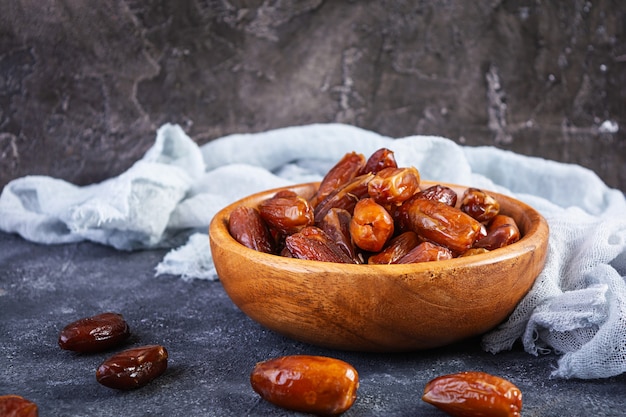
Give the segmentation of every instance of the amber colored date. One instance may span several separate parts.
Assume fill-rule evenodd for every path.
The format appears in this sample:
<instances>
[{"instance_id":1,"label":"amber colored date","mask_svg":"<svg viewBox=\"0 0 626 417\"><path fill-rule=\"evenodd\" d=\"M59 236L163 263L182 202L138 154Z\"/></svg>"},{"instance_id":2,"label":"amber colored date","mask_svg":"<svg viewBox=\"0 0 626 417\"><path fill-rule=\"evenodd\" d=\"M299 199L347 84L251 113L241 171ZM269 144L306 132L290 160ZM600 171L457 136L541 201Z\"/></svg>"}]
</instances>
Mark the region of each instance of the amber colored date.
<instances>
[{"instance_id":1,"label":"amber colored date","mask_svg":"<svg viewBox=\"0 0 626 417\"><path fill-rule=\"evenodd\" d=\"M294 411L318 415L331 416L339 415L349 409L356 399L359 382L358 374L355 368L343 361L329 357L305 355L293 355L271 359L257 364L251 372L250 381L252 388L265 400L277 406Z\"/></svg>"},{"instance_id":2,"label":"amber colored date","mask_svg":"<svg viewBox=\"0 0 626 417\"><path fill-rule=\"evenodd\" d=\"M326 174L322 180L318 189L315 195L311 201L312 205L314 206L325 198L334 191L343 186L359 175L366 165L366 160L364 155L355 152L351 152L344 155Z\"/></svg>"},{"instance_id":3,"label":"amber colored date","mask_svg":"<svg viewBox=\"0 0 626 417\"><path fill-rule=\"evenodd\" d=\"M149 345L134 348L123 351L107 359L97 368L96 375L96 380L101 384L110 388L122 390L127 390L139 388L147 384L165 372L167 367L168 353L164 347L159 345Z\"/></svg>"},{"instance_id":4,"label":"amber colored date","mask_svg":"<svg viewBox=\"0 0 626 417\"><path fill-rule=\"evenodd\" d=\"M453 254L448 248L429 242L422 242L397 261L398 264L404 264L436 261L445 260L453 258Z\"/></svg>"},{"instance_id":5,"label":"amber colored date","mask_svg":"<svg viewBox=\"0 0 626 417\"><path fill-rule=\"evenodd\" d=\"M499 214L493 218L488 227L486 236L478 240L474 245L478 248L484 248L490 250L492 250L503 247L516 242L520 239L520 231L514 219L509 216Z\"/></svg>"},{"instance_id":6,"label":"amber colored date","mask_svg":"<svg viewBox=\"0 0 626 417\"><path fill-rule=\"evenodd\" d=\"M398 166L393 151L386 148L380 148L369 156L364 167L361 171L361 174L365 174L372 173L376 174L383 169L388 168L397 168Z\"/></svg>"},{"instance_id":7,"label":"amber colored date","mask_svg":"<svg viewBox=\"0 0 626 417\"><path fill-rule=\"evenodd\" d=\"M107 312L94 316L80 319L65 326L61 331L58 340L58 344L62 349L86 353L103 351L115 347L119 345L130 336L130 330L128 325L121 314L111 312Z\"/></svg>"},{"instance_id":8,"label":"amber colored date","mask_svg":"<svg viewBox=\"0 0 626 417\"><path fill-rule=\"evenodd\" d=\"M399 205L410 198L419 191L420 176L418 170L412 166L405 168L384 168L376 174L368 184L368 193L371 198L381 205L387 205L392 204Z\"/></svg>"},{"instance_id":9,"label":"amber colored date","mask_svg":"<svg viewBox=\"0 0 626 417\"><path fill-rule=\"evenodd\" d=\"M465 257L483 254L487 253L490 251L488 249L484 248L472 247L474 248L471 248L459 255L459 257Z\"/></svg>"},{"instance_id":10,"label":"amber colored date","mask_svg":"<svg viewBox=\"0 0 626 417\"><path fill-rule=\"evenodd\" d=\"M229 232L238 242L247 247L261 252L270 253L274 253L274 240L265 222L261 217L257 209L251 207L241 206L233 210L229 218Z\"/></svg>"},{"instance_id":11,"label":"amber colored date","mask_svg":"<svg viewBox=\"0 0 626 417\"><path fill-rule=\"evenodd\" d=\"M321 229L315 226L310 226L303 229L299 232L286 237L285 242L285 247L291 257L308 260L313 260L325 262L350 263L355 263L355 261L342 251L340 247Z\"/></svg>"},{"instance_id":12,"label":"amber colored date","mask_svg":"<svg viewBox=\"0 0 626 417\"><path fill-rule=\"evenodd\" d=\"M314 211L315 224L321 222L325 215L333 208L340 208L352 213L356 204L360 199L368 197L368 184L374 176L374 174L364 174L354 178L353 180L331 193L322 201L318 203Z\"/></svg>"},{"instance_id":13,"label":"amber colored date","mask_svg":"<svg viewBox=\"0 0 626 417\"><path fill-rule=\"evenodd\" d=\"M308 201L302 197L291 191L282 191L270 198L261 202L259 206L260 215L271 228L273 228L283 235L288 235L300 231L301 229L314 223L314 213L313 209Z\"/></svg>"},{"instance_id":14,"label":"amber colored date","mask_svg":"<svg viewBox=\"0 0 626 417\"><path fill-rule=\"evenodd\" d=\"M36 404L18 395L2 395L0 398L0 416L5 417L38 417L38 408Z\"/></svg>"},{"instance_id":15,"label":"amber colored date","mask_svg":"<svg viewBox=\"0 0 626 417\"><path fill-rule=\"evenodd\" d=\"M391 264L395 263L418 245L421 241L415 232L411 231L402 233L391 240L383 250L376 254L372 255L368 258L368 264Z\"/></svg>"},{"instance_id":16,"label":"amber colored date","mask_svg":"<svg viewBox=\"0 0 626 417\"><path fill-rule=\"evenodd\" d=\"M458 196L457 196L456 192L449 187L437 184L429 187L423 190L416 194L415 198L420 198L434 201L438 201L452 207L456 206Z\"/></svg>"},{"instance_id":17,"label":"amber colored date","mask_svg":"<svg viewBox=\"0 0 626 417\"><path fill-rule=\"evenodd\" d=\"M466 189L462 197L460 208L461 210L480 222L488 222L499 213L500 205L496 199L479 189L470 187Z\"/></svg>"},{"instance_id":18,"label":"amber colored date","mask_svg":"<svg viewBox=\"0 0 626 417\"><path fill-rule=\"evenodd\" d=\"M342 209L332 208L326 215L319 224L319 226L337 245L344 253L357 262L358 258L356 252L350 233L350 223L352 216L347 210Z\"/></svg>"},{"instance_id":19,"label":"amber colored date","mask_svg":"<svg viewBox=\"0 0 626 417\"><path fill-rule=\"evenodd\" d=\"M425 239L446 247L458 254L462 253L471 248L480 234L482 224L460 210L440 202L418 198L412 198L400 207L400 219L409 228Z\"/></svg>"},{"instance_id":20,"label":"amber colored date","mask_svg":"<svg viewBox=\"0 0 626 417\"><path fill-rule=\"evenodd\" d=\"M352 218L350 224L350 233L356 246L366 251L377 252L382 249L393 234L394 230L394 220L387 210L370 198L365 198L358 201L355 206Z\"/></svg>"},{"instance_id":21,"label":"amber colored date","mask_svg":"<svg viewBox=\"0 0 626 417\"><path fill-rule=\"evenodd\" d=\"M461 417L481 416L486 417L519 417L522 409L522 393L515 385L505 379L482 372L472 371L441 376L428 382L424 390L422 400L433 405L452 416Z\"/></svg>"}]
</instances>

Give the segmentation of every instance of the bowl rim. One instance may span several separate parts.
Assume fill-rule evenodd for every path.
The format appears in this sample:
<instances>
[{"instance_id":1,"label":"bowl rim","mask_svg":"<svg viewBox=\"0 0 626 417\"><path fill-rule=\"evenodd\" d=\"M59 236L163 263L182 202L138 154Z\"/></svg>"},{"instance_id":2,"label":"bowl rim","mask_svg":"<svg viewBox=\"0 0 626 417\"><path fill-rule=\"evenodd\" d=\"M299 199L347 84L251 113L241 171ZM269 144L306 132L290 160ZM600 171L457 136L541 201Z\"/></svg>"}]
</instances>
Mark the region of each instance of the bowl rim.
<instances>
[{"instance_id":1,"label":"bowl rim","mask_svg":"<svg viewBox=\"0 0 626 417\"><path fill-rule=\"evenodd\" d=\"M243 245L233 238L228 229L228 215L237 207L250 202L259 201L264 196L270 196L281 190L290 189L306 189L318 186L320 182L308 182L273 188L251 194L236 201L226 206L217 212L211 221L209 227L209 238L214 244L234 250L241 250L244 255L249 252L249 257L253 257L260 261L264 259L275 268L295 268L299 267L312 271L341 269L341 273L348 274L354 273L362 275L365 267L375 272L379 270L385 274L403 274L427 271L434 269L462 267L476 267L500 262L534 250L541 246L543 235L547 240L549 233L549 226L544 217L535 209L529 205L513 197L483 188L481 190L493 196L500 202L504 201L508 204L519 206L525 217L529 219L529 227L524 232L520 240L512 244L485 253L464 257L458 257L432 262L425 262L406 264L356 264L327 262L284 257L279 255L260 252ZM455 189L465 189L471 186L435 181L421 180L420 187L440 184Z\"/></svg>"}]
</instances>

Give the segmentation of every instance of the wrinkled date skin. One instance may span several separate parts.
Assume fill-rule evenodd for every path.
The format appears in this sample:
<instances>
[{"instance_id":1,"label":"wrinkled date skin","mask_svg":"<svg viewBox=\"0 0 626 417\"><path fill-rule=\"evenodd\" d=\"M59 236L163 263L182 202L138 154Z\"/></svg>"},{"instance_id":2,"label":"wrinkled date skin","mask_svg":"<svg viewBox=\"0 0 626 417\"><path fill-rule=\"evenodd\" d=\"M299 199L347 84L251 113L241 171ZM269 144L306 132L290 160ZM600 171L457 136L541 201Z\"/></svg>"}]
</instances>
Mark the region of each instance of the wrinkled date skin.
<instances>
[{"instance_id":1,"label":"wrinkled date skin","mask_svg":"<svg viewBox=\"0 0 626 417\"><path fill-rule=\"evenodd\" d=\"M100 352L117 346L124 342L130 335L130 330L128 325L121 314L110 312L106 312L101 314L86 318L81 319L71 323L64 327L60 333L58 340L58 344L62 349L67 350L84 353Z\"/></svg>"},{"instance_id":2,"label":"wrinkled date skin","mask_svg":"<svg viewBox=\"0 0 626 417\"><path fill-rule=\"evenodd\" d=\"M38 417L38 408L36 404L18 395L2 395L0 398L0 416L5 417Z\"/></svg>"},{"instance_id":3,"label":"wrinkled date skin","mask_svg":"<svg viewBox=\"0 0 626 417\"><path fill-rule=\"evenodd\" d=\"M388 168L397 168L398 166L393 151L386 148L381 148L371 154L360 174L366 174L371 173L375 174L383 169Z\"/></svg>"},{"instance_id":4,"label":"wrinkled date skin","mask_svg":"<svg viewBox=\"0 0 626 417\"><path fill-rule=\"evenodd\" d=\"M462 196L460 208L461 210L480 222L487 222L494 218L499 212L500 206L495 198L476 188L468 188Z\"/></svg>"},{"instance_id":5,"label":"wrinkled date skin","mask_svg":"<svg viewBox=\"0 0 626 417\"><path fill-rule=\"evenodd\" d=\"M322 220L319 226L339 247L347 255L356 262L358 262L357 254L351 237L350 230L351 215L347 210L332 208Z\"/></svg>"},{"instance_id":6,"label":"wrinkled date skin","mask_svg":"<svg viewBox=\"0 0 626 417\"><path fill-rule=\"evenodd\" d=\"M489 250L485 248L473 247L468 250L460 255L458 256L461 257L473 256L477 255L484 254L489 252Z\"/></svg>"},{"instance_id":7,"label":"wrinkled date skin","mask_svg":"<svg viewBox=\"0 0 626 417\"><path fill-rule=\"evenodd\" d=\"M428 262L444 260L453 258L452 252L447 248L428 242L422 242L397 261L398 264L405 264L423 262Z\"/></svg>"},{"instance_id":8,"label":"wrinkled date skin","mask_svg":"<svg viewBox=\"0 0 626 417\"><path fill-rule=\"evenodd\" d=\"M275 229L279 233L283 235L287 235L298 232L303 228L314 224L314 214L313 209L308 201L302 197L291 191L282 191L273 196L273 197L263 201L259 206L260 215L270 227Z\"/></svg>"},{"instance_id":9,"label":"wrinkled date skin","mask_svg":"<svg viewBox=\"0 0 626 417\"><path fill-rule=\"evenodd\" d=\"M354 209L354 212L350 224L350 233L355 244L361 249L372 252L377 252L381 250L392 235L394 231L394 221L392 216L388 213L386 209L370 198L365 198L358 201Z\"/></svg>"},{"instance_id":10,"label":"wrinkled date skin","mask_svg":"<svg viewBox=\"0 0 626 417\"><path fill-rule=\"evenodd\" d=\"M251 249L267 253L274 253L274 241L267 225L261 217L257 209L250 207L242 206L233 210L229 218L229 232L238 242Z\"/></svg>"},{"instance_id":11,"label":"wrinkled date skin","mask_svg":"<svg viewBox=\"0 0 626 417\"><path fill-rule=\"evenodd\" d=\"M476 242L475 246L478 248L483 248L488 250L492 250L503 247L516 242L520 239L520 232L514 219L508 216L499 214L492 219L487 228L487 234Z\"/></svg>"},{"instance_id":12,"label":"wrinkled date skin","mask_svg":"<svg viewBox=\"0 0 626 417\"><path fill-rule=\"evenodd\" d=\"M482 224L460 210L440 202L418 198L414 198L400 206L401 218L407 227L426 239L446 247L458 254L462 253L471 248L480 235L482 228Z\"/></svg>"},{"instance_id":13,"label":"wrinkled date skin","mask_svg":"<svg viewBox=\"0 0 626 417\"><path fill-rule=\"evenodd\" d=\"M359 380L357 371L348 363L330 357L303 355L293 355L271 359L257 364L251 373L250 382L253 389L265 400L277 406L290 410L324 416L333 416L341 414L350 408L356 399Z\"/></svg>"},{"instance_id":14,"label":"wrinkled date skin","mask_svg":"<svg viewBox=\"0 0 626 417\"><path fill-rule=\"evenodd\" d=\"M396 263L418 245L421 241L415 232L407 231L393 238L383 250L378 253L371 256L367 259L369 264L392 264Z\"/></svg>"},{"instance_id":15,"label":"wrinkled date skin","mask_svg":"<svg viewBox=\"0 0 626 417\"><path fill-rule=\"evenodd\" d=\"M311 201L314 206L321 201L334 191L343 186L359 175L366 165L366 160L364 155L353 152L349 152L328 171L322 180L316 194Z\"/></svg>"},{"instance_id":16,"label":"wrinkled date skin","mask_svg":"<svg viewBox=\"0 0 626 417\"><path fill-rule=\"evenodd\" d=\"M296 233L289 236L285 239L285 247L288 251L291 257L308 260L313 260L325 262L348 263L355 263L355 261L346 254L323 230L315 226L309 226Z\"/></svg>"},{"instance_id":17,"label":"wrinkled date skin","mask_svg":"<svg viewBox=\"0 0 626 417\"><path fill-rule=\"evenodd\" d=\"M368 185L368 193L370 197L380 204L385 206L391 204L399 205L413 196L419 191L420 176L418 170L412 166L407 168L385 168L378 172Z\"/></svg>"},{"instance_id":18,"label":"wrinkled date skin","mask_svg":"<svg viewBox=\"0 0 626 417\"><path fill-rule=\"evenodd\" d=\"M422 400L433 405L452 416L457 417L471 417L475 416L490 417L520 417L522 406L522 393L515 385L505 379L482 372L473 371L441 376L428 382L423 393Z\"/></svg>"},{"instance_id":19,"label":"wrinkled date skin","mask_svg":"<svg viewBox=\"0 0 626 417\"><path fill-rule=\"evenodd\" d=\"M434 185L423 190L416 194L414 198L420 198L434 201L438 201L455 208L457 201L458 197L455 191L449 187L437 184L439 185Z\"/></svg>"},{"instance_id":20,"label":"wrinkled date skin","mask_svg":"<svg viewBox=\"0 0 626 417\"><path fill-rule=\"evenodd\" d=\"M149 345L134 348L123 351L107 359L97 368L96 375L96 380L101 384L110 388L122 390L129 390L139 388L147 384L165 372L167 367L168 353L164 347L159 345Z\"/></svg>"},{"instance_id":21,"label":"wrinkled date skin","mask_svg":"<svg viewBox=\"0 0 626 417\"><path fill-rule=\"evenodd\" d=\"M338 208L353 212L355 205L360 199L368 197L368 184L375 175L370 173L355 177L354 179L330 194L315 207L314 214L315 223L319 223L332 208Z\"/></svg>"}]
</instances>

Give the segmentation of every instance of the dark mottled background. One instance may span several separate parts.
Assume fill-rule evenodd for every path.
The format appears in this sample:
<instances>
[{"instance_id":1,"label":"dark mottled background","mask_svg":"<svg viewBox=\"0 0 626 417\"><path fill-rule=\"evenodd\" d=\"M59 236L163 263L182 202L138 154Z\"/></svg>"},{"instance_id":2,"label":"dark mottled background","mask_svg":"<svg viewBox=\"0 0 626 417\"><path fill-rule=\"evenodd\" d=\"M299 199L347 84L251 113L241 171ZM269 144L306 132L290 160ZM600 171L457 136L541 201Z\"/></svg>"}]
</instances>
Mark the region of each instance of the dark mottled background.
<instances>
[{"instance_id":1,"label":"dark mottled background","mask_svg":"<svg viewBox=\"0 0 626 417\"><path fill-rule=\"evenodd\" d=\"M313 0L115 0L96 2L65 0L0 0L0 188L11 179L28 174L48 174L80 184L103 180L124 171L153 144L156 128L165 122L179 123L200 145L222 135L318 122L346 122L393 137L417 134L438 134L467 145L490 145L590 167L611 186L626 190L626 3L621 0L584 1L494 0L471 1Z\"/></svg>"}]
</instances>

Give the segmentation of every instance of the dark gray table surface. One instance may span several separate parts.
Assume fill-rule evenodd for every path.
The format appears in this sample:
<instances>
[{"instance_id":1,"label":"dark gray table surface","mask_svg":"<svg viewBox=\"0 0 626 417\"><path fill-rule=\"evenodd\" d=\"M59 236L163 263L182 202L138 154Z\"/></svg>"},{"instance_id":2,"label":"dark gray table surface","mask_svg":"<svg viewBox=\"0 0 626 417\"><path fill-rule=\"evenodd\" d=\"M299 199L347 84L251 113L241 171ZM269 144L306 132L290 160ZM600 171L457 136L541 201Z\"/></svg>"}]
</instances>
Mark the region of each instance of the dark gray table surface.
<instances>
[{"instance_id":1,"label":"dark gray table surface","mask_svg":"<svg viewBox=\"0 0 626 417\"><path fill-rule=\"evenodd\" d=\"M400 354L376 354L328 350L291 340L263 328L248 318L230 301L219 281L185 280L171 276L154 277L154 269L166 251L123 252L89 243L48 246L30 243L17 236L0 233L0 394L19 394L37 403L42 416L291 416L303 415L278 408L260 399L249 386L249 374L256 362L281 355L296 354L317 354L335 357L351 363L359 372L360 384L357 401L344 416L446 416L420 398L426 382L439 375L467 370L480 370L507 378L523 390L523 416L617 416L626 414L626 376L601 380L560 380L549 377L558 357L552 354L536 357L524 352L520 347L495 355L481 351L479 338L443 348ZM132 336L124 348L146 344L163 344L170 352L169 366L165 374L143 388L126 392L109 389L95 382L95 371L98 365L115 351L95 354L79 354L59 349L57 342L60 329L69 322L106 311L122 312L131 327Z\"/></svg>"}]
</instances>

